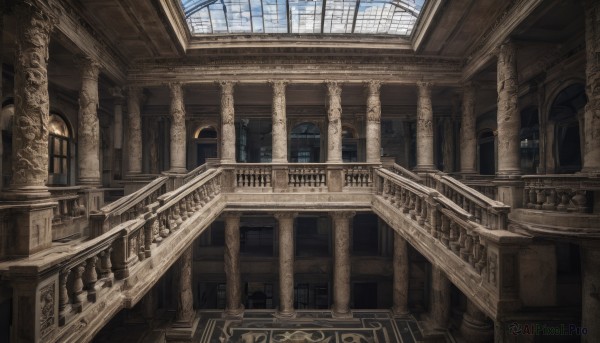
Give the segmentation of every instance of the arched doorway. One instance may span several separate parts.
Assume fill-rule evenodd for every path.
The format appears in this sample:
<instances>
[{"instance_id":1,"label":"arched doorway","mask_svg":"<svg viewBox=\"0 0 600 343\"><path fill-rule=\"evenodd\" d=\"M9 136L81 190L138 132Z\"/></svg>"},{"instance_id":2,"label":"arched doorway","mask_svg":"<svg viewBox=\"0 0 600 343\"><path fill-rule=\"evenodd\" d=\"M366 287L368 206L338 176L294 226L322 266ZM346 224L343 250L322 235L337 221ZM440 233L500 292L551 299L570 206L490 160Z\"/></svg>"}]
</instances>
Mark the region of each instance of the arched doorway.
<instances>
[{"instance_id":1,"label":"arched doorway","mask_svg":"<svg viewBox=\"0 0 600 343\"><path fill-rule=\"evenodd\" d=\"M529 107L521 111L520 149L521 171L524 174L535 174L539 166L539 128L538 111L537 107Z\"/></svg>"},{"instance_id":2,"label":"arched doorway","mask_svg":"<svg viewBox=\"0 0 600 343\"><path fill-rule=\"evenodd\" d=\"M49 165L48 185L59 185L63 186L69 184L70 178L69 172L70 168L71 146L70 148L71 135L70 130L65 120L59 114L51 114L49 122Z\"/></svg>"},{"instance_id":3,"label":"arched doorway","mask_svg":"<svg viewBox=\"0 0 600 343\"><path fill-rule=\"evenodd\" d=\"M195 138L197 147L196 160L196 166L199 166L205 164L207 158L218 158L218 135L216 129L212 127L206 127L199 129L196 133Z\"/></svg>"},{"instance_id":4,"label":"arched doorway","mask_svg":"<svg viewBox=\"0 0 600 343\"><path fill-rule=\"evenodd\" d=\"M582 114L587 100L585 92L585 85L577 83L564 88L555 98L550 109L549 119L554 122L555 127L554 132L554 147L553 145L557 173L573 173L581 170L582 165L581 144L580 124L578 115Z\"/></svg>"},{"instance_id":5,"label":"arched doorway","mask_svg":"<svg viewBox=\"0 0 600 343\"><path fill-rule=\"evenodd\" d=\"M493 130L487 129L481 132L478 136L478 145L479 167L479 173L482 175L495 175L495 142Z\"/></svg>"},{"instance_id":6,"label":"arched doorway","mask_svg":"<svg viewBox=\"0 0 600 343\"><path fill-rule=\"evenodd\" d=\"M306 122L294 127L291 132L290 147L290 161L300 163L315 163L320 162L320 130L315 124Z\"/></svg>"}]
</instances>

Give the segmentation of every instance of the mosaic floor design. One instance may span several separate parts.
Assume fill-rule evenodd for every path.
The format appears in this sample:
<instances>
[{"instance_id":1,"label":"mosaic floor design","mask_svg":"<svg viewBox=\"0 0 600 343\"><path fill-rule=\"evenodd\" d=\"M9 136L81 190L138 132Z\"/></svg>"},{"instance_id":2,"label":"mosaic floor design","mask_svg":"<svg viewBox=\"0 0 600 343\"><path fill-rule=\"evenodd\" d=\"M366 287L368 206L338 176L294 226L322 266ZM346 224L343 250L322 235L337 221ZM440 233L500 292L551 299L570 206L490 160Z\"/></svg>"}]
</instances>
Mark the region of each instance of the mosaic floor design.
<instances>
[{"instance_id":1,"label":"mosaic floor design","mask_svg":"<svg viewBox=\"0 0 600 343\"><path fill-rule=\"evenodd\" d=\"M390 311L369 312L353 311L353 318L345 319L333 319L330 313L325 311L298 311L296 318L289 320L281 320L275 317L273 311L258 311L246 310L242 320L228 320L221 318L222 311L213 311L199 312L201 321L193 342L208 343L305 343L396 343L406 343L422 341L422 334L414 317L396 318L392 317Z\"/></svg>"}]
</instances>

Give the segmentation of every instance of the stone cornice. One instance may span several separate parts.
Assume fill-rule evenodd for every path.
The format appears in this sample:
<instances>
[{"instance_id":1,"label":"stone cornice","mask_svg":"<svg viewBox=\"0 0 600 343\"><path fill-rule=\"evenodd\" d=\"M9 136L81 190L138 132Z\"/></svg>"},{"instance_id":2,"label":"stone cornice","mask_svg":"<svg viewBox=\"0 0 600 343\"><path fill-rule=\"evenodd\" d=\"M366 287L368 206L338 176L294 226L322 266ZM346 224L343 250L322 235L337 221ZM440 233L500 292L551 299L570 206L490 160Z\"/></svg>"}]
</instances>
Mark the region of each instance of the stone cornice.
<instances>
[{"instance_id":1,"label":"stone cornice","mask_svg":"<svg viewBox=\"0 0 600 343\"><path fill-rule=\"evenodd\" d=\"M168 31L170 31L179 50L185 52L188 48L188 43L191 38L187 25L184 19L183 11L178 1L164 0L155 0L154 2L157 8L163 11L164 16L160 16Z\"/></svg>"},{"instance_id":2,"label":"stone cornice","mask_svg":"<svg viewBox=\"0 0 600 343\"><path fill-rule=\"evenodd\" d=\"M418 20L415 26L411 41L412 43L412 47L414 51L419 51L420 48L427 34L430 30L429 29L439 16L437 15L443 7L444 0L431 0L426 3L421 15Z\"/></svg>"},{"instance_id":3,"label":"stone cornice","mask_svg":"<svg viewBox=\"0 0 600 343\"><path fill-rule=\"evenodd\" d=\"M126 77L123 59L105 41L93 27L85 22L77 10L68 1L62 0L46 0L36 2L45 11L52 14L58 19L56 29L61 34L53 36L67 45L75 45L84 54L90 58L99 62L102 66L103 72L116 82L121 83L125 82Z\"/></svg>"},{"instance_id":4,"label":"stone cornice","mask_svg":"<svg viewBox=\"0 0 600 343\"><path fill-rule=\"evenodd\" d=\"M463 80L468 80L496 55L497 47L508 38L515 28L528 18L531 13L544 1L542 0L512 0L507 9L497 17L495 21L484 32L469 49L467 54L465 67L463 71Z\"/></svg>"},{"instance_id":5,"label":"stone cornice","mask_svg":"<svg viewBox=\"0 0 600 343\"><path fill-rule=\"evenodd\" d=\"M327 78L350 83L362 83L366 80L378 80L388 84L413 84L420 80L431 81L441 85L457 86L461 80L461 60L435 57L426 57L409 55L376 57L368 56L350 56L342 57L320 56L235 56L192 57L179 59L154 59L137 61L129 71L129 83L144 86L159 85L167 81L176 81L186 83L211 83L217 80L232 80L249 83L263 83L269 80L287 79L291 82L310 83L323 83Z\"/></svg>"}]
</instances>

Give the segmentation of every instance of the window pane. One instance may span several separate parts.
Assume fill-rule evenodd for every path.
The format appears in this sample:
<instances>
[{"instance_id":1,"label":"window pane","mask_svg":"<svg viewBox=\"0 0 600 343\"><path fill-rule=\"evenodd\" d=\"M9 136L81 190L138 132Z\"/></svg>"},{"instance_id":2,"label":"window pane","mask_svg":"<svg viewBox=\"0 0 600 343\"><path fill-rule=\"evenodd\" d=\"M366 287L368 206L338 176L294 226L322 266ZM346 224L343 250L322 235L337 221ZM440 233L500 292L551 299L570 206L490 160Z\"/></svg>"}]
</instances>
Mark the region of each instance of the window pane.
<instances>
[{"instance_id":1,"label":"window pane","mask_svg":"<svg viewBox=\"0 0 600 343\"><path fill-rule=\"evenodd\" d=\"M61 173L60 166L61 168L60 159L61 158L56 157L54 158L53 159L53 166L54 168L53 173L57 174Z\"/></svg>"}]
</instances>

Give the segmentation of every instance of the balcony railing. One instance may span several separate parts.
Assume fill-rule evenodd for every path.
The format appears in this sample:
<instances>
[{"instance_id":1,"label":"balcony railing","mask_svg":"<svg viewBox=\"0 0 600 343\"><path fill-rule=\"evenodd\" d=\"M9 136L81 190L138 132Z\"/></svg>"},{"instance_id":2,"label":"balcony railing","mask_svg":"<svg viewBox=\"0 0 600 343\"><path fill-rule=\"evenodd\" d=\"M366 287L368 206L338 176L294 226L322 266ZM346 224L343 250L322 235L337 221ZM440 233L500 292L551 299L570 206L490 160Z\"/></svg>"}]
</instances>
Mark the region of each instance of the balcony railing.
<instances>
[{"instance_id":1,"label":"balcony railing","mask_svg":"<svg viewBox=\"0 0 600 343\"><path fill-rule=\"evenodd\" d=\"M600 212L594 208L594 192L600 191L600 178L594 177L589 177L583 174L572 174L568 175L532 175L522 176L525 182L523 198L523 207L533 209L564 212L572 212L585 213Z\"/></svg>"}]
</instances>

